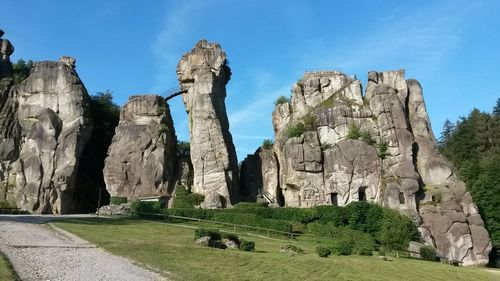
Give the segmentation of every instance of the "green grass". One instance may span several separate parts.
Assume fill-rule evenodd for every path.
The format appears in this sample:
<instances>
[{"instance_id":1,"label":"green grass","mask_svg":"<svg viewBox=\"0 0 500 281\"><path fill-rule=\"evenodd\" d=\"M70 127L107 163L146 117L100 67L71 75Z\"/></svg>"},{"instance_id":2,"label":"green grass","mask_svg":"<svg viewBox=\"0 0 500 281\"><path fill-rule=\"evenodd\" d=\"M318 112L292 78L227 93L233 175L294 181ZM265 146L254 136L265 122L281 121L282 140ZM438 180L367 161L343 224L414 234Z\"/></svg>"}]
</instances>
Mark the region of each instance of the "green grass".
<instances>
[{"instance_id":1,"label":"green grass","mask_svg":"<svg viewBox=\"0 0 500 281\"><path fill-rule=\"evenodd\" d=\"M14 271L12 266L4 254L0 252L0 280L18 280L17 274Z\"/></svg>"},{"instance_id":2,"label":"green grass","mask_svg":"<svg viewBox=\"0 0 500 281\"><path fill-rule=\"evenodd\" d=\"M145 264L170 273L167 276L174 280L344 280L493 280L494 275L478 268L459 268L432 262L402 258L391 258L393 261L384 261L375 256L331 256L327 258L319 258L315 252L316 243L299 239L291 243L301 247L306 253L298 256L288 256L279 252L281 246L291 242L280 238L266 238L253 233L239 232L240 237L256 242L256 252L244 252L236 250L206 248L194 245L194 229L171 224L130 219L73 219L54 223L55 225L73 233L115 254L127 257L141 264Z\"/></svg>"}]
</instances>

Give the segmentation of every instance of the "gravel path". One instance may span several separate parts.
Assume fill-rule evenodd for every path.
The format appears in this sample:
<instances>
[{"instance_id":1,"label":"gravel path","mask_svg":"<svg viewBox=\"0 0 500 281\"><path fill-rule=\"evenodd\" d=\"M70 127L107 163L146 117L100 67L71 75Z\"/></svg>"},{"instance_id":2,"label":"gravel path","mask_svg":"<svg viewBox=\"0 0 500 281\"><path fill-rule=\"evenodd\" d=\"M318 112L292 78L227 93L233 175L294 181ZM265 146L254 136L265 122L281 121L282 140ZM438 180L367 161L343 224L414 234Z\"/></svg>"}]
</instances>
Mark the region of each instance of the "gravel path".
<instances>
[{"instance_id":1,"label":"gravel path","mask_svg":"<svg viewBox=\"0 0 500 281\"><path fill-rule=\"evenodd\" d=\"M115 256L71 234L59 229L56 230L47 225L41 223L51 218L43 216L0 216L0 250L9 258L20 278L27 281L35 281L48 280L52 281L109 280L167 280L152 271L143 269L124 258Z\"/></svg>"}]
</instances>

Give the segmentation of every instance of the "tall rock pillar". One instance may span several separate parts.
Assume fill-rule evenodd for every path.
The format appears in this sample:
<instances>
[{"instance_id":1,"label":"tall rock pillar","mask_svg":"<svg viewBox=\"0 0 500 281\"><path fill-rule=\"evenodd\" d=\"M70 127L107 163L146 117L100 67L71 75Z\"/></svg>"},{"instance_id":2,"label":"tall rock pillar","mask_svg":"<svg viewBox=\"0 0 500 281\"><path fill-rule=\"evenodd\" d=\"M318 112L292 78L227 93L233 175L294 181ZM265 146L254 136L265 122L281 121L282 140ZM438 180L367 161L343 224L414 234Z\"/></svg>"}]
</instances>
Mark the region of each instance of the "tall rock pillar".
<instances>
[{"instance_id":1,"label":"tall rock pillar","mask_svg":"<svg viewBox=\"0 0 500 281\"><path fill-rule=\"evenodd\" d=\"M227 64L226 55L218 43L210 43L205 40L200 40L193 49L182 57L177 67L177 75L183 94L183 99L189 119L191 156L194 172L193 192L199 193L205 196L204 208L214 208L223 207L234 202L238 195L238 171L236 154L229 128L225 105L226 90L225 86L230 79L231 71Z\"/></svg>"}]
</instances>

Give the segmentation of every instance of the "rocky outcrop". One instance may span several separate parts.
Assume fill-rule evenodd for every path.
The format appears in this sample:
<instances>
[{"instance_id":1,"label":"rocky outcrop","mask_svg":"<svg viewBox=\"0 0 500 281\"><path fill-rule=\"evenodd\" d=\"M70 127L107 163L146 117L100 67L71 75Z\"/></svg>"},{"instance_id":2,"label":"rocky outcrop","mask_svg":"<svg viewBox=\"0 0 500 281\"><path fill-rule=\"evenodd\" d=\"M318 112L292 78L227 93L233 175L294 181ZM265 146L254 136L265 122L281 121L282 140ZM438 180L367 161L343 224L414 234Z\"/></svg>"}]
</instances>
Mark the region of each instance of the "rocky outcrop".
<instances>
[{"instance_id":1,"label":"rocky outcrop","mask_svg":"<svg viewBox=\"0 0 500 281\"><path fill-rule=\"evenodd\" d=\"M190 144L190 154L193 167L193 192L203 194L205 198L204 207L209 208L220 206L229 206L237 198L238 186L238 170L235 150L229 130L229 125L225 105L226 90L225 86L230 79L231 73L226 60L226 55L218 44L200 40L191 51L183 55L177 67L177 75L183 94L183 101L189 116Z\"/></svg>"},{"instance_id":2,"label":"rocky outcrop","mask_svg":"<svg viewBox=\"0 0 500 281\"><path fill-rule=\"evenodd\" d=\"M3 30L0 30L0 79L7 78L12 76L12 66L10 60L10 55L14 52L14 48L10 41L6 39L1 39L4 34Z\"/></svg>"},{"instance_id":3,"label":"rocky outcrop","mask_svg":"<svg viewBox=\"0 0 500 281\"><path fill-rule=\"evenodd\" d=\"M74 69L74 64L67 64L64 60L60 62L51 62L47 61L36 63L29 77L19 85L13 86L11 82L8 91L2 90L2 109L0 114L2 118L0 131L2 135L0 149L2 156L2 165L0 171L5 200L13 205L33 213L70 213L76 211L77 201L75 194L76 186L76 178L79 162L79 157L92 129L91 121L88 117L88 95L86 90Z\"/></svg>"},{"instance_id":4,"label":"rocky outcrop","mask_svg":"<svg viewBox=\"0 0 500 281\"><path fill-rule=\"evenodd\" d=\"M141 197L166 196L170 194L175 180L176 158L176 137L168 104L162 97L155 95L138 95L130 97L128 102L123 106L120 112L120 121L108 151L108 156L105 161L104 176L106 187L111 196L118 197L126 197L130 199L136 199Z\"/></svg>"},{"instance_id":5,"label":"rocky outcrop","mask_svg":"<svg viewBox=\"0 0 500 281\"><path fill-rule=\"evenodd\" d=\"M451 164L439 153L426 110L420 85L416 80L405 80L404 70L383 72L369 72L366 91L363 97L361 82L354 77L335 71L308 72L293 86L291 100L276 107L273 113L273 125L275 132L275 142L271 152L264 156L261 149L244 160L241 173L252 177L251 181L242 181L242 193L250 191L263 195L267 183L275 193L266 199L270 202L279 202L278 197L282 196L281 205L296 207L308 207L318 205L336 205L343 206L354 201L371 201L399 211L411 217L418 226L426 243L437 248L438 255L467 265L486 264L491 247L490 239L475 205L463 182L457 177ZM264 169L264 163L275 163ZM277 168L278 172L267 172Z\"/></svg>"}]
</instances>

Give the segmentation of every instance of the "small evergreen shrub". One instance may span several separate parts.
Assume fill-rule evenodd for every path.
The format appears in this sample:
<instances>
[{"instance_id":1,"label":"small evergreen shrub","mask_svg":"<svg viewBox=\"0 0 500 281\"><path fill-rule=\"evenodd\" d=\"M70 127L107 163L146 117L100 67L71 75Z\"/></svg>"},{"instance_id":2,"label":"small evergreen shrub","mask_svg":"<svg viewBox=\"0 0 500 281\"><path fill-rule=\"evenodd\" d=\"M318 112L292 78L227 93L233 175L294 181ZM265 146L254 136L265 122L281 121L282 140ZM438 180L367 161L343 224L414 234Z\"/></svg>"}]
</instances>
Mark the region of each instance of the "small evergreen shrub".
<instances>
[{"instance_id":1,"label":"small evergreen shrub","mask_svg":"<svg viewBox=\"0 0 500 281\"><path fill-rule=\"evenodd\" d=\"M305 127L303 123L300 122L287 128L287 134L289 138L296 137L300 137L305 131Z\"/></svg>"},{"instance_id":2,"label":"small evergreen shrub","mask_svg":"<svg viewBox=\"0 0 500 281\"><path fill-rule=\"evenodd\" d=\"M428 246L424 246L420 248L420 255L422 258L422 259L430 261L436 261L437 256L436 251L433 247Z\"/></svg>"},{"instance_id":3,"label":"small evergreen shrub","mask_svg":"<svg viewBox=\"0 0 500 281\"><path fill-rule=\"evenodd\" d=\"M151 213L160 214L162 211L161 205L159 201L136 201L131 204L131 209L133 213Z\"/></svg>"},{"instance_id":4,"label":"small evergreen shrub","mask_svg":"<svg viewBox=\"0 0 500 281\"><path fill-rule=\"evenodd\" d=\"M351 123L349 126L347 136L348 139L359 139L361 137L361 133L359 128L355 123Z\"/></svg>"},{"instance_id":5,"label":"small evergreen shrub","mask_svg":"<svg viewBox=\"0 0 500 281\"><path fill-rule=\"evenodd\" d=\"M255 242L246 240L244 239L242 239L240 240L239 249L243 251L247 251L251 252L255 250Z\"/></svg>"},{"instance_id":6,"label":"small evergreen shrub","mask_svg":"<svg viewBox=\"0 0 500 281\"><path fill-rule=\"evenodd\" d=\"M125 203L127 203L127 197L110 197L110 204L115 205L119 205Z\"/></svg>"},{"instance_id":7,"label":"small evergreen shrub","mask_svg":"<svg viewBox=\"0 0 500 281\"><path fill-rule=\"evenodd\" d=\"M176 192L175 196L173 200L173 207L176 208L193 208L196 206L200 205L204 200L204 196L200 194L196 193L192 193L187 190L182 186L178 186L180 187L176 188Z\"/></svg>"},{"instance_id":8,"label":"small evergreen shrub","mask_svg":"<svg viewBox=\"0 0 500 281\"><path fill-rule=\"evenodd\" d=\"M211 237L214 240L221 240L221 233L217 230L201 228L199 228L195 230L194 234L194 238L197 239L207 236Z\"/></svg>"},{"instance_id":9,"label":"small evergreen shrub","mask_svg":"<svg viewBox=\"0 0 500 281\"><path fill-rule=\"evenodd\" d=\"M332 254L339 255L351 255L353 251L353 242L346 239L342 239L337 241L330 247Z\"/></svg>"},{"instance_id":10,"label":"small evergreen shrub","mask_svg":"<svg viewBox=\"0 0 500 281\"><path fill-rule=\"evenodd\" d=\"M274 105L277 106L281 104L287 103L289 102L289 98L288 98L284 96L280 96L274 101Z\"/></svg>"},{"instance_id":11,"label":"small evergreen shrub","mask_svg":"<svg viewBox=\"0 0 500 281\"><path fill-rule=\"evenodd\" d=\"M274 142L270 139L264 139L263 143L262 145L263 149L269 150L273 148L273 146Z\"/></svg>"},{"instance_id":12,"label":"small evergreen shrub","mask_svg":"<svg viewBox=\"0 0 500 281\"><path fill-rule=\"evenodd\" d=\"M322 246L318 246L317 248L316 246L316 253L317 253L319 257L321 257L325 258L332 254L331 250L328 248Z\"/></svg>"}]
</instances>

